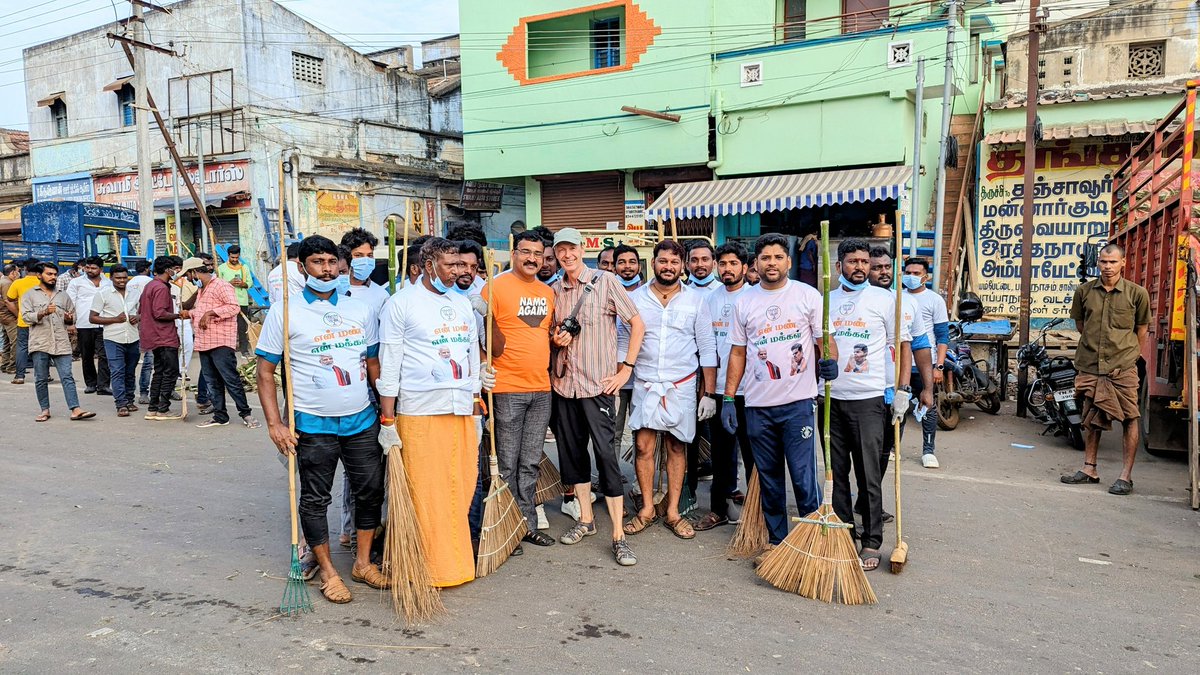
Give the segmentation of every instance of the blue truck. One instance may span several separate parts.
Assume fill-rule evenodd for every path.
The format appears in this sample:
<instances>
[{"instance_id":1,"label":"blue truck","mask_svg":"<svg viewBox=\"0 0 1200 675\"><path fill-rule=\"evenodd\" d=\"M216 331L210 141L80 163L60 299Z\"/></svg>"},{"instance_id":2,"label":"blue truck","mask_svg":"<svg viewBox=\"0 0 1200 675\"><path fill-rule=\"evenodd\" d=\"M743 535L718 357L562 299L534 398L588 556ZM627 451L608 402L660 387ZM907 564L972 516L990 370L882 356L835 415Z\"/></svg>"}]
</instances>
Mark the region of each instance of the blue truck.
<instances>
[{"instance_id":1,"label":"blue truck","mask_svg":"<svg viewBox=\"0 0 1200 675\"><path fill-rule=\"evenodd\" d=\"M68 267L81 258L88 256L100 256L108 266L119 262L129 264L142 257L135 253L135 244L140 234L138 212L122 207L90 202L46 201L25 205L21 210L22 241L14 242L0 241L0 259L5 263L23 260L33 257L44 262L55 262L61 267Z\"/></svg>"}]
</instances>

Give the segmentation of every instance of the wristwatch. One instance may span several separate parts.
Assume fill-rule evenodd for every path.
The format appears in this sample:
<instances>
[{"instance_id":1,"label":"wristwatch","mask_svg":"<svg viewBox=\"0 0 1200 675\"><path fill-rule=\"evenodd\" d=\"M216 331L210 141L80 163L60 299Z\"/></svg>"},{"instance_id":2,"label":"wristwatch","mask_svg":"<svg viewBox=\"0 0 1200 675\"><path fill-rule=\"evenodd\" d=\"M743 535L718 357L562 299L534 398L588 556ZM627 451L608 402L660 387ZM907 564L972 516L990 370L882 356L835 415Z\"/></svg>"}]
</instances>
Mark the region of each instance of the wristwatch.
<instances>
[{"instance_id":1,"label":"wristwatch","mask_svg":"<svg viewBox=\"0 0 1200 675\"><path fill-rule=\"evenodd\" d=\"M934 366L934 370L940 371L944 371L945 367L944 363L939 363Z\"/></svg>"},{"instance_id":2,"label":"wristwatch","mask_svg":"<svg viewBox=\"0 0 1200 675\"><path fill-rule=\"evenodd\" d=\"M625 361L621 361L620 364L625 366L629 368L629 369L633 369L634 365Z\"/></svg>"},{"instance_id":3,"label":"wristwatch","mask_svg":"<svg viewBox=\"0 0 1200 675\"><path fill-rule=\"evenodd\" d=\"M721 396L714 392L710 393L706 393L704 397L712 399L713 401L717 401L721 399Z\"/></svg>"},{"instance_id":4,"label":"wristwatch","mask_svg":"<svg viewBox=\"0 0 1200 675\"><path fill-rule=\"evenodd\" d=\"M912 390L911 386L907 385L904 385L897 387L898 392L899 391L903 391L911 394Z\"/></svg>"}]
</instances>

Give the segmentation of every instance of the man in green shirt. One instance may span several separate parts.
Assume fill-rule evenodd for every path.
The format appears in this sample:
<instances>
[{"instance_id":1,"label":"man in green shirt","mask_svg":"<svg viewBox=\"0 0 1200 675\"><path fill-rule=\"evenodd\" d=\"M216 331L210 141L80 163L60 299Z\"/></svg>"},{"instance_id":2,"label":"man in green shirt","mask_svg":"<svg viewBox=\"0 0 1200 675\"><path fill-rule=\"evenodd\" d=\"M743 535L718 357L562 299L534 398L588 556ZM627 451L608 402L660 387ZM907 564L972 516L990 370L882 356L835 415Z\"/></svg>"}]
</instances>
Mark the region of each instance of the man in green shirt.
<instances>
[{"instance_id":1,"label":"man in green shirt","mask_svg":"<svg viewBox=\"0 0 1200 675\"><path fill-rule=\"evenodd\" d=\"M1120 476L1109 489L1110 494L1127 495L1132 491L1131 473L1139 439L1139 403L1140 379L1137 366L1147 334L1151 317L1148 293L1144 288L1121 277L1126 263L1124 248L1110 243L1099 252L1100 277L1081 284L1075 291L1071 313L1080 337L1075 359L1077 371L1076 395L1082 398L1082 425L1086 433L1084 467L1072 475L1064 475L1059 479L1066 484L1098 483L1097 454L1102 431L1111 429L1113 420L1123 424L1124 465Z\"/></svg>"},{"instance_id":2,"label":"man in green shirt","mask_svg":"<svg viewBox=\"0 0 1200 675\"><path fill-rule=\"evenodd\" d=\"M248 267L242 264L240 260L240 245L231 245L227 252L227 262L220 265L217 270L217 275L222 279L228 282L234 287L240 310L238 316L238 350L244 357L248 358L247 320L249 300L249 289L253 284L253 276Z\"/></svg>"}]
</instances>

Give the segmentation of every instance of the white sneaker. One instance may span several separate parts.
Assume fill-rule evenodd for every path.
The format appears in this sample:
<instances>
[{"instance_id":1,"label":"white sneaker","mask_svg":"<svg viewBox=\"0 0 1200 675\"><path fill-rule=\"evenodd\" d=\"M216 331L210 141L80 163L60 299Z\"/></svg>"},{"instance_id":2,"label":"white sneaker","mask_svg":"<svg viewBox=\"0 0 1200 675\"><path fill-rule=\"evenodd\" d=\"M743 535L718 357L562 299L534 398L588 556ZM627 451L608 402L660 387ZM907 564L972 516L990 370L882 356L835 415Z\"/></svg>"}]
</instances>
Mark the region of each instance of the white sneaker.
<instances>
[{"instance_id":1,"label":"white sneaker","mask_svg":"<svg viewBox=\"0 0 1200 675\"><path fill-rule=\"evenodd\" d=\"M544 509L544 505L540 504L536 506L537 528L539 530L549 530L549 525L548 520Z\"/></svg>"},{"instance_id":2,"label":"white sneaker","mask_svg":"<svg viewBox=\"0 0 1200 675\"><path fill-rule=\"evenodd\" d=\"M922 464L924 468L929 468L933 469L940 468L938 460L934 454L931 453L922 455Z\"/></svg>"},{"instance_id":3,"label":"white sneaker","mask_svg":"<svg viewBox=\"0 0 1200 675\"><path fill-rule=\"evenodd\" d=\"M564 501L562 504L561 509L562 513L569 516L577 522L581 517L581 510L580 505L577 499L574 499L568 502Z\"/></svg>"}]
</instances>

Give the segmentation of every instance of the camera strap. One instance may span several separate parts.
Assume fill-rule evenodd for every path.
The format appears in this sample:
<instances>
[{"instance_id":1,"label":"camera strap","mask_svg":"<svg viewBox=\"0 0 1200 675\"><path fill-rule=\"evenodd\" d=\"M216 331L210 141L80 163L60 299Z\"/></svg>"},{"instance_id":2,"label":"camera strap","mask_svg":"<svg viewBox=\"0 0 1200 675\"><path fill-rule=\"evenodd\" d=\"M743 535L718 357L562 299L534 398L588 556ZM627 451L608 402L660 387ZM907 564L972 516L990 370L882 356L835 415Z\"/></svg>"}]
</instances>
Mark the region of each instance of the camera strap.
<instances>
[{"instance_id":1,"label":"camera strap","mask_svg":"<svg viewBox=\"0 0 1200 675\"><path fill-rule=\"evenodd\" d=\"M583 292L573 307L569 317L577 318L579 311L587 298L594 290L595 285L601 276L597 273L592 280L583 286Z\"/></svg>"}]
</instances>

